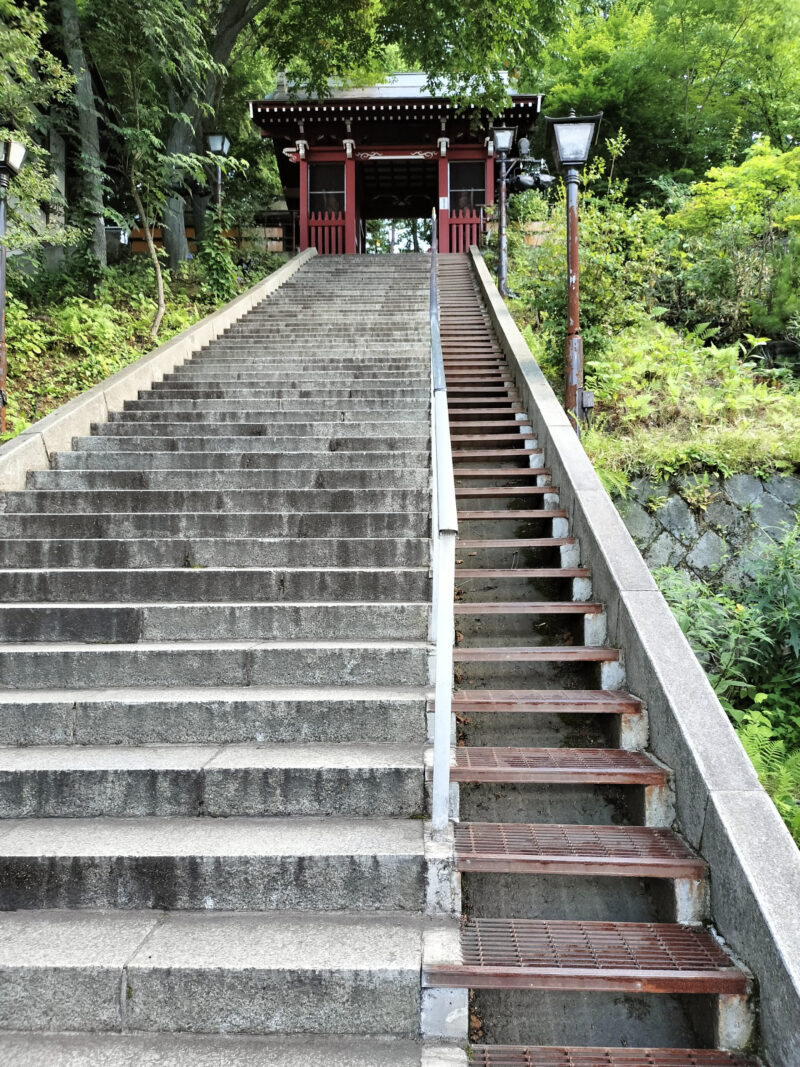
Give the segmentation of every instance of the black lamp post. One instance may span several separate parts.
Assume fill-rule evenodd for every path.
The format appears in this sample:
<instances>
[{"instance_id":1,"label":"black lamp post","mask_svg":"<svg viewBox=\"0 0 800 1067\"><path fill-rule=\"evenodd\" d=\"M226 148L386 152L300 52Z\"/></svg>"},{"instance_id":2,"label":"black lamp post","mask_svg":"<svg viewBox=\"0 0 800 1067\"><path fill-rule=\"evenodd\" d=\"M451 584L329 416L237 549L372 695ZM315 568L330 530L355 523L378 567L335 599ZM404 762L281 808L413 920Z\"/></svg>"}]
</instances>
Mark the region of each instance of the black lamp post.
<instances>
[{"instance_id":1,"label":"black lamp post","mask_svg":"<svg viewBox=\"0 0 800 1067\"><path fill-rule=\"evenodd\" d=\"M228 137L225 133L217 132L213 132L206 135L206 142L209 152L217 157L227 157L230 150L230 141ZM222 199L222 174L221 165L217 162L216 168L215 199L218 215L221 219Z\"/></svg>"},{"instance_id":2,"label":"black lamp post","mask_svg":"<svg viewBox=\"0 0 800 1067\"><path fill-rule=\"evenodd\" d=\"M580 329L579 286L578 199L579 170L585 165L603 113L590 116L576 116L572 109L568 117L544 119L551 128L557 169L564 171L566 190L567 230L568 319L565 349L565 407L579 435L589 409L593 408L593 395L584 390L583 344Z\"/></svg>"},{"instance_id":3,"label":"black lamp post","mask_svg":"<svg viewBox=\"0 0 800 1067\"><path fill-rule=\"evenodd\" d=\"M7 196L11 178L18 173L25 161L27 150L24 145L11 139L0 141L0 434L6 430L5 414L7 402L6 388L7 376L6 311L6 270L7 254L5 241L7 229Z\"/></svg>"},{"instance_id":4,"label":"black lamp post","mask_svg":"<svg viewBox=\"0 0 800 1067\"><path fill-rule=\"evenodd\" d=\"M507 196L508 158L515 138L516 128L510 127L496 127L493 132L494 149L499 158L500 165L498 241L499 247L498 272L498 287L500 294L504 297L508 297L508 260L507 237Z\"/></svg>"}]
</instances>

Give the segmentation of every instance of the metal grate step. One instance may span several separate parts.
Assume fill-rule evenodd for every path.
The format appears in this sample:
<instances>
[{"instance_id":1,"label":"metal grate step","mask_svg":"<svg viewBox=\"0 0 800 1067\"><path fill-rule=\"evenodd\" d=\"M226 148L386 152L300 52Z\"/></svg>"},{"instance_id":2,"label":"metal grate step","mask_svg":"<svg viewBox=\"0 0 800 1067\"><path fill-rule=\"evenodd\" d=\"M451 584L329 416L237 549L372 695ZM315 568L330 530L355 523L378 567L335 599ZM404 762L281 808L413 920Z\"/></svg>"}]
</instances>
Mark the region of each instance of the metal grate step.
<instances>
[{"instance_id":1,"label":"metal grate step","mask_svg":"<svg viewBox=\"0 0 800 1067\"><path fill-rule=\"evenodd\" d=\"M701 879L706 873L706 864L674 833L668 829L633 826L479 823L462 823L455 827L455 845L458 869L462 871L541 874L562 874Z\"/></svg>"},{"instance_id":2,"label":"metal grate step","mask_svg":"<svg viewBox=\"0 0 800 1067\"><path fill-rule=\"evenodd\" d=\"M438 986L656 993L746 994L748 980L713 936L703 927L658 923L585 922L565 920L505 919L466 919L460 936L461 964L435 964L423 970L423 985Z\"/></svg>"},{"instance_id":3,"label":"metal grate step","mask_svg":"<svg viewBox=\"0 0 800 1067\"><path fill-rule=\"evenodd\" d=\"M641 714L641 703L635 696L619 691L595 690L459 690L453 694L453 706L458 713L494 712L498 713L519 712L545 714L563 714L567 713L588 714Z\"/></svg>"},{"instance_id":4,"label":"metal grate step","mask_svg":"<svg viewBox=\"0 0 800 1067\"><path fill-rule=\"evenodd\" d=\"M474 1046L470 1047L469 1060L471 1067L758 1067L757 1061L737 1053L719 1050L640 1048L506 1046Z\"/></svg>"},{"instance_id":5,"label":"metal grate step","mask_svg":"<svg viewBox=\"0 0 800 1067\"><path fill-rule=\"evenodd\" d=\"M598 646L551 646L515 647L460 647L455 649L453 655L454 662L616 662L619 658L619 650Z\"/></svg>"},{"instance_id":6,"label":"metal grate step","mask_svg":"<svg viewBox=\"0 0 800 1067\"><path fill-rule=\"evenodd\" d=\"M666 772L645 754L628 750L598 748L587 749L569 748L473 747L464 746L455 748L455 764L451 769L451 779L457 782L490 783L579 784L660 785L666 784Z\"/></svg>"}]
</instances>

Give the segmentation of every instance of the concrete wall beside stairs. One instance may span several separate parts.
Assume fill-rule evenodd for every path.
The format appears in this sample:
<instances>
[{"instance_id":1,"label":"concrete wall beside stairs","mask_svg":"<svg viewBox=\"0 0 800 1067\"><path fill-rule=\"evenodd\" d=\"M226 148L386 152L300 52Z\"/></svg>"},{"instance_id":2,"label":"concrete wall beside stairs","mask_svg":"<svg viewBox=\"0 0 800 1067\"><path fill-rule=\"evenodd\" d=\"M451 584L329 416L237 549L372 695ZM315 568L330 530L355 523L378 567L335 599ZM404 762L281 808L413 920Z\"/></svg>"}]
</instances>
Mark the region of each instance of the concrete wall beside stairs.
<instances>
[{"instance_id":1,"label":"concrete wall beside stairs","mask_svg":"<svg viewBox=\"0 0 800 1067\"><path fill-rule=\"evenodd\" d=\"M658 589L612 501L601 484L555 396L497 292L478 248L471 248L471 255L482 293L544 456L543 460L560 492L561 506L568 511L570 531L580 542L583 560L592 566L594 597L607 605L609 643L624 650L627 687L645 703L649 724L649 750L672 771L677 822L683 835L709 862L713 924L756 979L762 1053L771 1067L799 1067L800 1055L800 854L758 779L704 673Z\"/></svg>"}]
</instances>

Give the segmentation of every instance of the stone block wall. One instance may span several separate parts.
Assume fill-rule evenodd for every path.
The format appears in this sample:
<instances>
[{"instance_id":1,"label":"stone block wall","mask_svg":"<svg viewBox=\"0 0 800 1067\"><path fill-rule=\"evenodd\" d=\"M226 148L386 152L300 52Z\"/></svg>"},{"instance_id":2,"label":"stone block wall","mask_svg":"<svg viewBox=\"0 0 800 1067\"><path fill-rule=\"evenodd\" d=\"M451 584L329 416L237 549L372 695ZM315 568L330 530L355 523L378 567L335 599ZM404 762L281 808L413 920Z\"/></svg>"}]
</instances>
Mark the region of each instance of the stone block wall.
<instances>
[{"instance_id":1,"label":"stone block wall","mask_svg":"<svg viewBox=\"0 0 800 1067\"><path fill-rule=\"evenodd\" d=\"M628 498L615 500L624 522L651 569L667 565L707 581L721 580L736 586L751 576L765 546L783 539L800 517L800 476L776 475L766 480L745 473L724 478L711 475L685 475L666 481L655 481L645 478L635 480Z\"/></svg>"}]
</instances>

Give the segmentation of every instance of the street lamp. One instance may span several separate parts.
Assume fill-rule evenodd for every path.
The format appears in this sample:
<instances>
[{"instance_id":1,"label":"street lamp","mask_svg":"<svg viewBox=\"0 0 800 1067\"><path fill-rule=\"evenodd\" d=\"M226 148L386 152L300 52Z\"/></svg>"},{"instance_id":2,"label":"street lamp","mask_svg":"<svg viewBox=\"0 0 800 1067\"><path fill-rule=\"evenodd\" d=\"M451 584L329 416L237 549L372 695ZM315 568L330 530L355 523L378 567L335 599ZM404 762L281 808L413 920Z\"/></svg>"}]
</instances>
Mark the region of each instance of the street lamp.
<instances>
[{"instance_id":1,"label":"street lamp","mask_svg":"<svg viewBox=\"0 0 800 1067\"><path fill-rule=\"evenodd\" d=\"M558 118L546 117L545 121L551 130L557 169L565 171L567 222L568 324L565 348L565 407L578 434L589 410L593 407L593 395L584 390L583 342L580 332L579 297L578 189L580 170L585 164L603 114L577 117L572 109L569 116Z\"/></svg>"},{"instance_id":2,"label":"street lamp","mask_svg":"<svg viewBox=\"0 0 800 1067\"><path fill-rule=\"evenodd\" d=\"M498 237L499 249L498 272L498 287L500 294L504 297L508 297L508 260L507 237L507 176L508 156L513 144L517 129L513 127L496 127L493 132L494 149L499 157L500 165L500 183Z\"/></svg>"},{"instance_id":3,"label":"street lamp","mask_svg":"<svg viewBox=\"0 0 800 1067\"><path fill-rule=\"evenodd\" d=\"M7 377L6 312L6 272L7 252L5 243L7 228L7 196L11 178L19 172L25 161L27 150L23 144L12 139L0 140L0 434L5 433L6 425L5 415L7 403L6 387Z\"/></svg>"},{"instance_id":4,"label":"street lamp","mask_svg":"<svg viewBox=\"0 0 800 1067\"><path fill-rule=\"evenodd\" d=\"M230 148L230 141L227 135L221 132L213 132L206 135L206 142L209 152L215 156L224 158L229 154ZM217 162L216 169L216 176L215 199L217 207L217 213L221 218L222 196L222 174L221 165Z\"/></svg>"}]
</instances>

